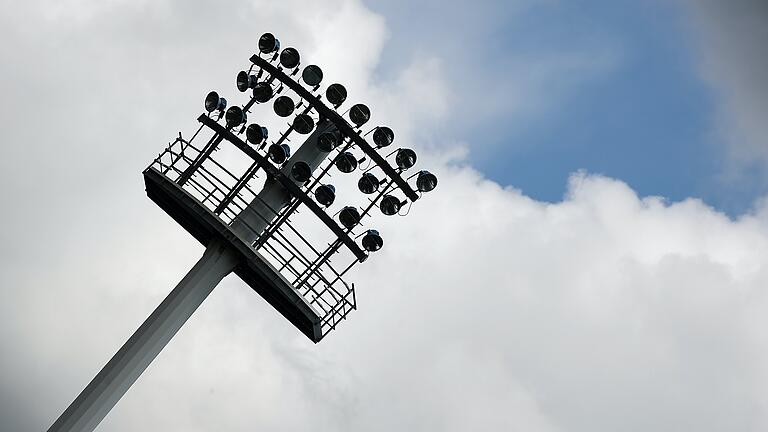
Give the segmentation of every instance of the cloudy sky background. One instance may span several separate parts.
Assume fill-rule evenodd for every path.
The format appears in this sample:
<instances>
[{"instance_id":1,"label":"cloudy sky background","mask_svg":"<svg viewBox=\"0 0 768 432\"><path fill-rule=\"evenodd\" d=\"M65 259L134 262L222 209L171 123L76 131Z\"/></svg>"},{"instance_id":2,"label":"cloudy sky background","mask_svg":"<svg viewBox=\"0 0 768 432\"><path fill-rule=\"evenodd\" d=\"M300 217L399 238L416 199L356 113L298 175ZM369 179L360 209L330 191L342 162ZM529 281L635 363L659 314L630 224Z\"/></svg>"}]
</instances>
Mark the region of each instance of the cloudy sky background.
<instances>
[{"instance_id":1,"label":"cloudy sky background","mask_svg":"<svg viewBox=\"0 0 768 432\"><path fill-rule=\"evenodd\" d=\"M3 4L0 27L3 150L0 167L4 208L0 233L0 431L45 430L199 257L203 249L145 196L140 172L179 130L192 133L204 94L213 88L234 90L233 77L250 56L262 31L272 31L349 89L351 99L368 102L377 117L396 130L398 144L417 149L421 164L440 175L440 187L403 219L381 221L386 247L354 274L360 308L336 333L314 346L234 276L225 280L102 423L100 431L411 430L644 431L648 430L761 431L768 429L768 200L768 82L768 7L763 1L588 1L529 0L488 2L423 1L242 2L35 0Z\"/></svg>"}]
</instances>

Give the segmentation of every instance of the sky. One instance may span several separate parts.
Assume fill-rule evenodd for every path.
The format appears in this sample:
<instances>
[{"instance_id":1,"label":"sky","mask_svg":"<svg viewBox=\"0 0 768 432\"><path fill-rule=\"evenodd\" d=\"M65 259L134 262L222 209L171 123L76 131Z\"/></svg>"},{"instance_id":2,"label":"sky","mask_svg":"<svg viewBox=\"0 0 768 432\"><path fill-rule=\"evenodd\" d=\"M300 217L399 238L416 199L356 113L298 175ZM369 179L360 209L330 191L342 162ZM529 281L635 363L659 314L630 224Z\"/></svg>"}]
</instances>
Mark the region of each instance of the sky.
<instances>
[{"instance_id":1,"label":"sky","mask_svg":"<svg viewBox=\"0 0 768 432\"><path fill-rule=\"evenodd\" d=\"M98 431L409 430L644 431L648 430L761 431L768 429L768 208L766 174L768 166L768 6L760 0L579 1L529 0L474 2L328 0L268 2L35 0L4 3L0 22L0 88L8 101L0 107L0 126L4 133L0 171L4 207L0 240L0 431L45 430L202 254L202 248L144 195L141 172L178 132L193 133L204 95L213 88L235 96L234 76L247 62L262 32L271 31L349 89L350 98L370 104L375 119L395 129L396 144L416 149L420 166L438 174L439 188L416 204L408 217L377 220L386 247L353 272L359 307L341 327L315 346L234 276L226 278L100 425Z\"/></svg>"},{"instance_id":2,"label":"sky","mask_svg":"<svg viewBox=\"0 0 768 432\"><path fill-rule=\"evenodd\" d=\"M750 208L755 198L766 191L763 165L753 161L764 158L764 133L737 138L736 130L719 130L735 120L718 107L731 104L745 105L739 114L745 124L750 112L766 112L759 104L765 92L750 96L734 76L744 77L750 88L761 86L762 57L743 47L765 39L761 14L750 16L751 9L762 9L761 2L730 2L727 7L718 6L719 2L648 1L640 2L606 1L563 2L553 1L506 2L481 2L468 13L466 2L421 2L407 14L393 13L410 2L372 2L372 8L390 17L395 29L384 52L384 75L403 53L415 48L418 55L438 51L455 92L462 93L455 119L448 127L452 135L475 143L469 160L488 177L504 185L513 185L534 198L554 202L562 199L569 174L580 169L622 179L640 194L662 196L676 201L695 196L734 217ZM461 22L466 31L457 36L451 26L418 26L419 22L428 21L438 9L444 22ZM735 129L760 129L756 120ZM738 29L743 19L755 21L745 29ZM734 64L744 65L735 71Z\"/></svg>"}]
</instances>

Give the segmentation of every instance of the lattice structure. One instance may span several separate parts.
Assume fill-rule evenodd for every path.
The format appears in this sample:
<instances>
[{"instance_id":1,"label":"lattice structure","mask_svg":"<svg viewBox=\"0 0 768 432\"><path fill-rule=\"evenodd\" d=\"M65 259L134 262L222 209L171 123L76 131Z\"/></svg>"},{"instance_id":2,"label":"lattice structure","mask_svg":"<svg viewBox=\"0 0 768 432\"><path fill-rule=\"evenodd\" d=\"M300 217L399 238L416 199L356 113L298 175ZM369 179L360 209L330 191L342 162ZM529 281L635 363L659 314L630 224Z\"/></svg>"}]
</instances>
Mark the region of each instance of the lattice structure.
<instances>
[{"instance_id":1,"label":"lattice structure","mask_svg":"<svg viewBox=\"0 0 768 432\"><path fill-rule=\"evenodd\" d=\"M280 210L271 208L274 218L265 220L269 225L257 241L249 245L267 262L308 302L321 318L321 336L335 327L352 310L356 308L354 286L343 279L344 274L360 259L354 256L338 271L331 260L326 258L334 254L339 255L339 241L333 240L324 244L311 243L297 228L290 217L302 203L295 197L289 206ZM199 205L215 215L227 227L241 214L251 201L259 199L257 192L264 183L265 175L258 162L269 164L265 158L255 161L243 172L236 173L216 160L215 156L208 156L195 170L189 179L180 188L196 200ZM201 149L179 136L153 162L148 169L155 170L177 185L182 175L201 154ZM361 260L368 256L358 250Z\"/></svg>"},{"instance_id":2,"label":"lattice structure","mask_svg":"<svg viewBox=\"0 0 768 432\"><path fill-rule=\"evenodd\" d=\"M393 142L394 134L386 126L362 130L370 117L370 109L358 103L347 110L349 121L337 111L346 99L346 90L340 83L332 84L324 90L329 104L324 103L321 90L322 72L316 64L304 67L300 81L293 78L300 71L298 52L288 47L279 54L279 43L269 33L260 38L260 53L250 57L251 66L237 75L237 89L254 93L244 105L225 108L226 101L213 91L206 100L206 114L199 116L200 128L187 140L179 134L145 171L148 194L205 245L215 237L236 243L246 262L257 261L258 275L239 275L316 343L356 308L354 285L343 279L349 270L382 245L378 231L364 229L360 222L376 208L389 215L398 214L402 208L436 186L436 177L425 170L404 179L403 173L414 165L417 155L410 149L398 149L383 157L378 151ZM339 169L344 173L363 172L359 188L367 195L361 205L347 206L336 212L340 220L333 219L331 205L319 198L319 188L326 187L331 171ZM273 104L276 115L289 118L288 127L270 142L265 136L268 130L257 124L248 124L246 117L261 104ZM300 148L319 147L320 161L308 171L307 178L300 178L297 166L306 162L289 157L290 134L309 136ZM260 197L260 192L276 185L289 195L276 206ZM280 281L279 295L270 295L264 285ZM258 235L253 239L243 239L237 224ZM248 206L261 209L255 222ZM415 188L407 180L417 176ZM372 132L373 144L365 140ZM284 299L287 289L294 293ZM255 139L249 133L259 131ZM355 241L362 237L362 247Z\"/></svg>"}]
</instances>

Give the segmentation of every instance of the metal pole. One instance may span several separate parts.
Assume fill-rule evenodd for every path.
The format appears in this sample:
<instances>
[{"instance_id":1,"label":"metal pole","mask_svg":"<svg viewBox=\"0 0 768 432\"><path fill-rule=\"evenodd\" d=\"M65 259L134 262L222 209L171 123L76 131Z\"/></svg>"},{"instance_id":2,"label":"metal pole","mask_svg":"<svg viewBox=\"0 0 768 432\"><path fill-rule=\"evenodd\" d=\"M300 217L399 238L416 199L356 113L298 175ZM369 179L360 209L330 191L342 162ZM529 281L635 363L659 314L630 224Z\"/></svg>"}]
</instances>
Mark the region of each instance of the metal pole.
<instances>
[{"instance_id":1,"label":"metal pole","mask_svg":"<svg viewBox=\"0 0 768 432\"><path fill-rule=\"evenodd\" d=\"M221 280L234 269L238 262L237 255L222 243L214 241L206 249L202 257L164 300L96 376L48 430L48 432L91 432L121 398Z\"/></svg>"},{"instance_id":2,"label":"metal pole","mask_svg":"<svg viewBox=\"0 0 768 432\"><path fill-rule=\"evenodd\" d=\"M48 430L48 432L91 432L121 398L221 280L238 265L238 257L224 242L214 241L207 248L203 256L174 289L72 403ZM268 181L258 198L253 200L232 223L232 229L240 238L249 243L253 242L275 216L274 211L281 209L290 202L291 194L275 181ZM300 160L307 162L313 172L328 154L319 150L316 144L319 133L333 129L328 121L319 123L317 130L311 134L282 170L288 174L293 162Z\"/></svg>"}]
</instances>

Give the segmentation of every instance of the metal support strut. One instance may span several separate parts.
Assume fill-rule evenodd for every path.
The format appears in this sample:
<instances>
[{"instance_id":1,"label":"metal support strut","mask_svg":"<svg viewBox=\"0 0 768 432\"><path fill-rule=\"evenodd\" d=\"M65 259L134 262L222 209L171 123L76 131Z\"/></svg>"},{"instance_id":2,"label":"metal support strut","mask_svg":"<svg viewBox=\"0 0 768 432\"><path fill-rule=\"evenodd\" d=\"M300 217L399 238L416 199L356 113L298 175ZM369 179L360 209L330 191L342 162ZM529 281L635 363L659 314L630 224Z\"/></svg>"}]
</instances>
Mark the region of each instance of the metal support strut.
<instances>
[{"instance_id":1,"label":"metal support strut","mask_svg":"<svg viewBox=\"0 0 768 432\"><path fill-rule=\"evenodd\" d=\"M232 271L238 263L238 256L224 244L218 241L214 241L209 244L201 258L165 299L136 331L48 430L48 432L91 432L121 398L222 279Z\"/></svg>"}]
</instances>

